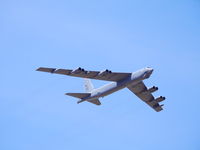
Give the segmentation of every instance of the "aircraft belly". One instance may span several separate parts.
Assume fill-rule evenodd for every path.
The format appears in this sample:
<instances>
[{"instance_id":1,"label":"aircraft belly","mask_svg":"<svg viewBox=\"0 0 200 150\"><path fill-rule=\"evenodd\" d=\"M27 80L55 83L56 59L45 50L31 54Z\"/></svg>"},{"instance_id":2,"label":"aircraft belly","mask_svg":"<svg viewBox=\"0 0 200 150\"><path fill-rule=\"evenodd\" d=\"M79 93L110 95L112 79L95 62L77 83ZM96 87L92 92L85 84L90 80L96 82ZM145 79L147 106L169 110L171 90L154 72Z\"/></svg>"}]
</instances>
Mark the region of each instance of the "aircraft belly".
<instances>
[{"instance_id":1,"label":"aircraft belly","mask_svg":"<svg viewBox=\"0 0 200 150\"><path fill-rule=\"evenodd\" d=\"M122 89L127 87L130 84L136 84L138 83L137 79L131 79L133 80L127 79L129 80L125 80L121 82L114 82L106 85L98 89L93 93L92 93L90 97L86 98L87 102L88 101L96 99L107 96Z\"/></svg>"},{"instance_id":2,"label":"aircraft belly","mask_svg":"<svg viewBox=\"0 0 200 150\"><path fill-rule=\"evenodd\" d=\"M125 85L121 86L117 86L107 90L107 91L102 92L100 96L100 97L104 97L113 93L122 89L126 87Z\"/></svg>"}]
</instances>

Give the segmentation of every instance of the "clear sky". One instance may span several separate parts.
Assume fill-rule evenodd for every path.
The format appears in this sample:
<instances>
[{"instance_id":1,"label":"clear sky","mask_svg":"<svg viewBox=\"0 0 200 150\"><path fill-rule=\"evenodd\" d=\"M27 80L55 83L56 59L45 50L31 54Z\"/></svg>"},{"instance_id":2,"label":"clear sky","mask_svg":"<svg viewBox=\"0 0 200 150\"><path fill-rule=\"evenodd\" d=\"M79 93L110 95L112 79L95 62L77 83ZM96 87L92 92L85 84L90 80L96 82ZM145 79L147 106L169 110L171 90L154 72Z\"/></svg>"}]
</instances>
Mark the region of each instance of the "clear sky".
<instances>
[{"instance_id":1,"label":"clear sky","mask_svg":"<svg viewBox=\"0 0 200 150\"><path fill-rule=\"evenodd\" d=\"M178 150L200 150L200 100L199 96L200 74L200 0L153 0L149 1L141 0L53 0L0 0L0 63L1 67L0 84L0 150L124 150ZM102 106L98 107L87 102L76 105L77 99L63 95L67 92L84 92L82 79L59 75L55 75L34 71L41 66L73 69L79 66L91 70L99 70L108 69L121 72L133 72L141 68L149 66L156 69L150 79L144 82L149 86L158 86L160 90L153 95L158 96L166 96L164 111L158 113L154 111L126 89L120 91L102 99ZM96 88L107 82L93 81Z\"/></svg>"}]
</instances>

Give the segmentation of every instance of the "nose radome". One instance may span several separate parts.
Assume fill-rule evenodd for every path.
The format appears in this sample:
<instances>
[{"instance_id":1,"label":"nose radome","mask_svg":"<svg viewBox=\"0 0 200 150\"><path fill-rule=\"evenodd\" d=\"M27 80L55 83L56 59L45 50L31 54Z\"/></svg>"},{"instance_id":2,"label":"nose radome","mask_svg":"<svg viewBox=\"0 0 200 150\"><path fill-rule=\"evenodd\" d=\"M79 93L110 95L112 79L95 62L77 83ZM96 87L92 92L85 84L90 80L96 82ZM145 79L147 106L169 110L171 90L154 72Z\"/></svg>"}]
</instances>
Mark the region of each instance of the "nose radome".
<instances>
[{"instance_id":1,"label":"nose radome","mask_svg":"<svg viewBox=\"0 0 200 150\"><path fill-rule=\"evenodd\" d=\"M147 70L152 73L154 69L149 67L147 67Z\"/></svg>"},{"instance_id":2,"label":"nose radome","mask_svg":"<svg viewBox=\"0 0 200 150\"><path fill-rule=\"evenodd\" d=\"M154 70L155 69L151 68L148 70L152 73Z\"/></svg>"},{"instance_id":3,"label":"nose radome","mask_svg":"<svg viewBox=\"0 0 200 150\"><path fill-rule=\"evenodd\" d=\"M151 68L147 67L146 69L145 67L145 73L144 71L145 75L144 73L144 78L146 78L146 79L150 77L153 71L153 68Z\"/></svg>"}]
</instances>

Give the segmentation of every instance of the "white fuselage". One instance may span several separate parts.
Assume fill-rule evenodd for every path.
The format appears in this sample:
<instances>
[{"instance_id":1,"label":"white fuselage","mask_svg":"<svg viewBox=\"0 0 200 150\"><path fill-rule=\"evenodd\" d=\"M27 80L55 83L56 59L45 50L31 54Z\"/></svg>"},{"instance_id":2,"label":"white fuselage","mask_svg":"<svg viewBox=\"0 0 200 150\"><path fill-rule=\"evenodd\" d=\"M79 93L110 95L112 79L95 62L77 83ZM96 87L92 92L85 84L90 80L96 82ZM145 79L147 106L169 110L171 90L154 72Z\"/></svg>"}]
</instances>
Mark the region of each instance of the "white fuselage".
<instances>
[{"instance_id":1,"label":"white fuselage","mask_svg":"<svg viewBox=\"0 0 200 150\"><path fill-rule=\"evenodd\" d=\"M92 99L97 99L103 97L104 97L111 94L128 86L129 85L135 85L139 82L145 79L149 78L153 71L153 69L151 68L146 68L142 69L138 71L132 73L131 76L130 76L123 80L118 82L112 82L103 86L99 88L95 89L92 91L90 96L83 99L81 100L87 101L94 100Z\"/></svg>"}]
</instances>

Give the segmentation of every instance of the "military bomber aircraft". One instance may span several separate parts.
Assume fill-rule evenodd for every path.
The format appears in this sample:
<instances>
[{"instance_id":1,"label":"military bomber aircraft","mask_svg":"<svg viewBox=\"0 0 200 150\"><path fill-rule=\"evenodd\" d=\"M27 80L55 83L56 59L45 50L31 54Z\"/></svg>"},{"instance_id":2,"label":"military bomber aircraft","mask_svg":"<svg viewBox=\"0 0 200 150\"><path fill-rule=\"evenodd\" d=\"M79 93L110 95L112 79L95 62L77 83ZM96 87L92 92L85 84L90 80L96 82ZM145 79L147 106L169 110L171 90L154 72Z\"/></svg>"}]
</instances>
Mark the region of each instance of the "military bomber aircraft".
<instances>
[{"instance_id":1,"label":"military bomber aircraft","mask_svg":"<svg viewBox=\"0 0 200 150\"><path fill-rule=\"evenodd\" d=\"M80 77L85 79L85 93L66 93L66 95L72 96L81 99L76 103L80 103L86 101L97 105L101 105L101 103L99 99L115 92L124 88L127 88L143 101L156 111L158 112L162 110L162 105L158 104L166 99L164 98L166 97L159 96L161 97L156 98L151 94L159 89L158 88L154 86L150 88L147 88L143 82L143 80L148 79L151 75L153 71L153 69L149 67L147 67L132 73L127 73L113 72L109 70L97 71L87 71L80 67L73 70L65 69L47 68L41 67L36 70L46 72L58 74L67 75L75 77ZM99 88L95 89L90 79L102 80L106 81L110 81L112 82Z\"/></svg>"}]
</instances>

